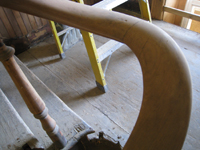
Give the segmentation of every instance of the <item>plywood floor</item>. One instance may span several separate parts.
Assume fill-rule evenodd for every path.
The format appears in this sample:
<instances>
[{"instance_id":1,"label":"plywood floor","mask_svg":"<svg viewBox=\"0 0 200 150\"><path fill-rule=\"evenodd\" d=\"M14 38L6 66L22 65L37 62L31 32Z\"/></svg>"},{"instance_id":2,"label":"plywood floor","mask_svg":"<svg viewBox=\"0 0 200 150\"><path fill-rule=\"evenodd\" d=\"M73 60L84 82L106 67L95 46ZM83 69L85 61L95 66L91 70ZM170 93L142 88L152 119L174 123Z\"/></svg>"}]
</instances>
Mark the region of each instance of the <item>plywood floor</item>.
<instances>
[{"instance_id":1,"label":"plywood floor","mask_svg":"<svg viewBox=\"0 0 200 150\"><path fill-rule=\"evenodd\" d=\"M111 56L111 60L106 73L106 80L108 85L109 91L105 94L98 90L96 86L94 77L84 44L82 41L64 53L68 56L63 60L60 59L58 55L56 46L53 38L50 38L18 56L19 59L30 69L55 93L74 111L79 115L90 125L96 130L96 133L90 136L97 136L99 131L102 131L115 140L120 141L121 144L124 145L135 123L140 109L143 90L143 86L141 70L139 63L133 52L126 46L123 46ZM187 38L174 33L177 31L177 27L173 27L162 22L154 22L167 31L177 42L180 46L188 62L191 71L193 86L193 105L189 130L183 149L200 149L200 89L200 78L199 80L200 72L200 35L189 31L184 30L183 35L187 35ZM108 39L99 36L95 36L96 45L98 47L105 43ZM182 29L178 32L183 33Z\"/></svg>"}]
</instances>

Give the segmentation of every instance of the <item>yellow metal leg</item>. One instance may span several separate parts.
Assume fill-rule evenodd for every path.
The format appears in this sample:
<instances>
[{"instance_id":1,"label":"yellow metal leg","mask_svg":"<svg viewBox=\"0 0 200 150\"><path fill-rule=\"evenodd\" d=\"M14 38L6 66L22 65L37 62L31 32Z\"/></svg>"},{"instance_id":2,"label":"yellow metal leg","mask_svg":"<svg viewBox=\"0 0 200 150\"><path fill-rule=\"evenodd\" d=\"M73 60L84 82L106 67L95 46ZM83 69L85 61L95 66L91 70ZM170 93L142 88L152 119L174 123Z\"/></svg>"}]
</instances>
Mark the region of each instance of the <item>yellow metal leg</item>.
<instances>
[{"instance_id":1,"label":"yellow metal leg","mask_svg":"<svg viewBox=\"0 0 200 150\"><path fill-rule=\"evenodd\" d=\"M56 27L54 21L49 21L50 25L51 26L55 41L56 41L56 43L60 57L63 59L66 57L64 52L63 51L59 37L58 38Z\"/></svg>"},{"instance_id":2,"label":"yellow metal leg","mask_svg":"<svg viewBox=\"0 0 200 150\"><path fill-rule=\"evenodd\" d=\"M148 21L152 22L150 11L149 7L149 3L148 0L139 0L140 9L142 18L146 20L150 20Z\"/></svg>"},{"instance_id":3,"label":"yellow metal leg","mask_svg":"<svg viewBox=\"0 0 200 150\"><path fill-rule=\"evenodd\" d=\"M89 33L85 31L81 31L83 38L88 54L92 67L96 80L97 86L102 90L106 93L107 87L104 75L99 58L96 47L94 40L93 35L92 33ZM150 21L151 23L151 17L150 13L148 0L139 0L140 8L142 16L142 18L143 18ZM77 0L79 3L84 4L83 0Z\"/></svg>"},{"instance_id":4,"label":"yellow metal leg","mask_svg":"<svg viewBox=\"0 0 200 150\"><path fill-rule=\"evenodd\" d=\"M106 92L108 90L104 75L102 68L101 63L99 60L99 58L96 47L95 42L93 36L93 34L85 31L81 31L83 38L87 51L90 61L92 67L96 80L97 87L104 92ZM83 0L77 0L79 3L84 4Z\"/></svg>"},{"instance_id":5,"label":"yellow metal leg","mask_svg":"<svg viewBox=\"0 0 200 150\"><path fill-rule=\"evenodd\" d=\"M90 61L94 74L96 79L97 87L104 92L108 91L107 90L107 87L104 75L102 68L101 63L99 60L99 58L96 47L95 42L93 36L93 34L85 31L81 31L83 38L87 51Z\"/></svg>"}]
</instances>

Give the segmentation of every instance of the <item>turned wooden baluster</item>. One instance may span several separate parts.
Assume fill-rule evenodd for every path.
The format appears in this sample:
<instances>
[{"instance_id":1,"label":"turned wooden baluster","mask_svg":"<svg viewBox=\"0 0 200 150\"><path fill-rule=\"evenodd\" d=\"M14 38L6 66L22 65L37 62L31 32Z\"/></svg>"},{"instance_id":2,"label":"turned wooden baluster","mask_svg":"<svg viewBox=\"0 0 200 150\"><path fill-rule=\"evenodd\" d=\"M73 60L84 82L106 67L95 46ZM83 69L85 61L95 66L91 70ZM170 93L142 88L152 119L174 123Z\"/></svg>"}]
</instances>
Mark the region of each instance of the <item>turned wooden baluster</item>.
<instances>
[{"instance_id":1,"label":"turned wooden baluster","mask_svg":"<svg viewBox=\"0 0 200 150\"><path fill-rule=\"evenodd\" d=\"M53 118L52 119L48 113L48 110L45 104L41 98L35 90L16 62L13 56L15 51L14 48L3 45L5 44L0 39L0 60L3 64L12 79L20 93L24 100L27 106L36 119L40 119L43 128L46 132L50 138L55 144L57 148L62 149L60 148L64 148L67 143L67 141L61 132L58 126Z\"/></svg>"}]
</instances>

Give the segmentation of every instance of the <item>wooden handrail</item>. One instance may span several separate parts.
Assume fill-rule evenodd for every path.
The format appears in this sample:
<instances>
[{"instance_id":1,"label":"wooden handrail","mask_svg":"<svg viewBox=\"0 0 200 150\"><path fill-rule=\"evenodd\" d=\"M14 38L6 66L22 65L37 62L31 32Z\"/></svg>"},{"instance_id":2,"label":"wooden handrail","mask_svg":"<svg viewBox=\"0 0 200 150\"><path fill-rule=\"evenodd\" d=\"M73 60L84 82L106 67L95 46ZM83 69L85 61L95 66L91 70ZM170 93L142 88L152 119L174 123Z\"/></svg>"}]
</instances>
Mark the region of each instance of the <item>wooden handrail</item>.
<instances>
[{"instance_id":1,"label":"wooden handrail","mask_svg":"<svg viewBox=\"0 0 200 150\"><path fill-rule=\"evenodd\" d=\"M48 110L45 104L41 98L35 90L16 62L13 56L15 50L11 47L5 46L2 41L1 39L0 41L0 60L3 64L12 79L30 111L34 116L35 118L40 120L41 123L43 128L52 141L54 142L56 147L60 149L65 147L67 143L67 141L53 118L52 119L48 113Z\"/></svg>"},{"instance_id":2,"label":"wooden handrail","mask_svg":"<svg viewBox=\"0 0 200 150\"><path fill-rule=\"evenodd\" d=\"M162 30L152 24L142 20L129 16L115 12L112 12L75 3L75 2L59 0L0 0L0 6L1 6L13 9L41 17L74 27L101 35L125 43L130 47L137 57L140 63L142 69L144 86L142 106L135 126L123 150L142 149L165 149L176 150L181 149L186 135L190 117L191 107L191 81L188 66L184 57L180 49L171 37Z\"/></svg>"}]
</instances>

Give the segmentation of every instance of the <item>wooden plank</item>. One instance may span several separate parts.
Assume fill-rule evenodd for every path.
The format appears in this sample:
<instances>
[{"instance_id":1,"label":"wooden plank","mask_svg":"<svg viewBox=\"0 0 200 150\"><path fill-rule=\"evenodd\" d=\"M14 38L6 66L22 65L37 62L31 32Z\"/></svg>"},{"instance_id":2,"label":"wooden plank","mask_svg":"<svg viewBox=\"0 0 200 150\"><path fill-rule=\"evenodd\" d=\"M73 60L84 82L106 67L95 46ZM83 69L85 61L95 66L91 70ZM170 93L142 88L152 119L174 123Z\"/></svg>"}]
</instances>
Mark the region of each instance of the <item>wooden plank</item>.
<instances>
[{"instance_id":1,"label":"wooden plank","mask_svg":"<svg viewBox=\"0 0 200 150\"><path fill-rule=\"evenodd\" d=\"M166 0L152 0L151 7L151 13L152 19L163 20L163 16L164 10L163 12L163 7L165 4Z\"/></svg>"},{"instance_id":2,"label":"wooden plank","mask_svg":"<svg viewBox=\"0 0 200 150\"><path fill-rule=\"evenodd\" d=\"M41 20L44 27L48 22L47 19L41 18Z\"/></svg>"},{"instance_id":3,"label":"wooden plank","mask_svg":"<svg viewBox=\"0 0 200 150\"><path fill-rule=\"evenodd\" d=\"M37 29L37 25L35 19L33 15L29 15L28 13L28 17L33 30Z\"/></svg>"},{"instance_id":4,"label":"wooden plank","mask_svg":"<svg viewBox=\"0 0 200 150\"><path fill-rule=\"evenodd\" d=\"M163 21L174 24L176 16L176 15L166 12L164 12ZM167 0L165 6L173 7L174 8L178 8L178 4L179 0Z\"/></svg>"},{"instance_id":5,"label":"wooden plank","mask_svg":"<svg viewBox=\"0 0 200 150\"><path fill-rule=\"evenodd\" d=\"M43 24L42 23L41 19L39 17L35 16L34 16L36 23L39 29L40 28L41 28Z\"/></svg>"},{"instance_id":6,"label":"wooden plank","mask_svg":"<svg viewBox=\"0 0 200 150\"><path fill-rule=\"evenodd\" d=\"M18 36L19 37L23 35L20 29L16 19L11 9L3 8L11 25L17 37Z\"/></svg>"},{"instance_id":7,"label":"wooden plank","mask_svg":"<svg viewBox=\"0 0 200 150\"><path fill-rule=\"evenodd\" d=\"M22 19L26 27L28 33L30 33L32 31L32 27L29 20L28 15L25 13L20 12Z\"/></svg>"},{"instance_id":8,"label":"wooden plank","mask_svg":"<svg viewBox=\"0 0 200 150\"><path fill-rule=\"evenodd\" d=\"M0 7L0 18L1 18L4 25L8 33L11 38L14 38L16 35L7 17L2 7Z\"/></svg>"},{"instance_id":9,"label":"wooden plank","mask_svg":"<svg viewBox=\"0 0 200 150\"><path fill-rule=\"evenodd\" d=\"M187 0L179 0L179 2L177 6L177 10L178 9L184 10L185 8L185 7ZM175 15L175 19L174 24L180 26L181 24L182 19L183 17Z\"/></svg>"},{"instance_id":10,"label":"wooden plank","mask_svg":"<svg viewBox=\"0 0 200 150\"><path fill-rule=\"evenodd\" d=\"M177 15L188 18L198 21L200 21L200 15L189 13L191 12L188 12L181 10L166 6L164 6L164 11Z\"/></svg>"},{"instance_id":11,"label":"wooden plank","mask_svg":"<svg viewBox=\"0 0 200 150\"><path fill-rule=\"evenodd\" d=\"M0 17L0 30L1 38L9 38L10 37L1 19Z\"/></svg>"},{"instance_id":12,"label":"wooden plank","mask_svg":"<svg viewBox=\"0 0 200 150\"><path fill-rule=\"evenodd\" d=\"M23 35L27 35L27 33L28 33L23 21L21 16L19 12L14 10L12 10L13 13L19 26L19 28L20 28Z\"/></svg>"}]
</instances>

